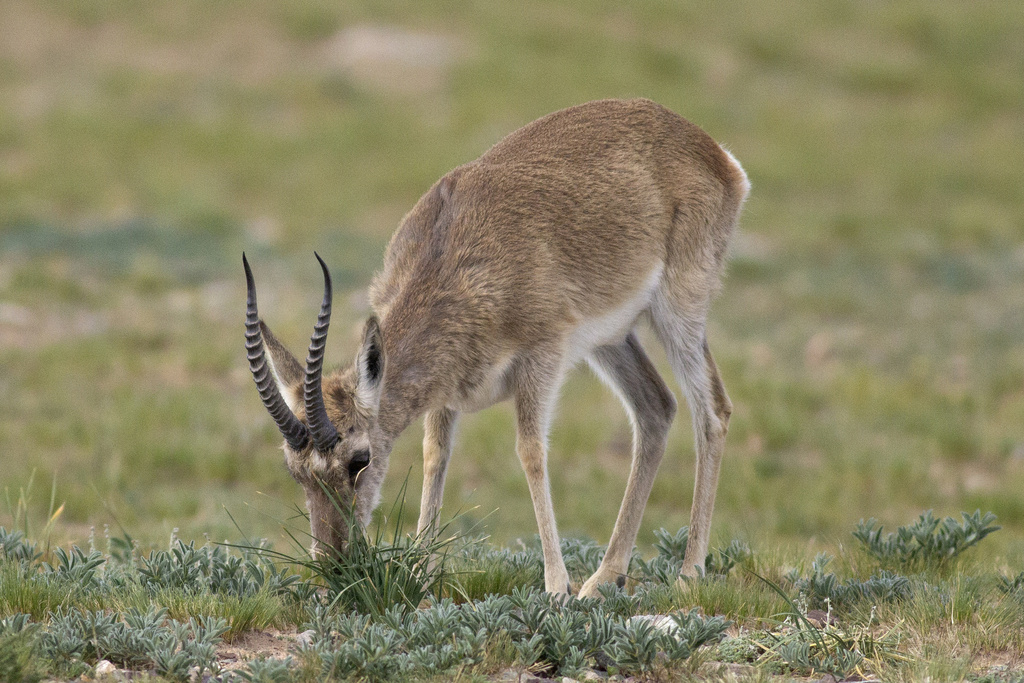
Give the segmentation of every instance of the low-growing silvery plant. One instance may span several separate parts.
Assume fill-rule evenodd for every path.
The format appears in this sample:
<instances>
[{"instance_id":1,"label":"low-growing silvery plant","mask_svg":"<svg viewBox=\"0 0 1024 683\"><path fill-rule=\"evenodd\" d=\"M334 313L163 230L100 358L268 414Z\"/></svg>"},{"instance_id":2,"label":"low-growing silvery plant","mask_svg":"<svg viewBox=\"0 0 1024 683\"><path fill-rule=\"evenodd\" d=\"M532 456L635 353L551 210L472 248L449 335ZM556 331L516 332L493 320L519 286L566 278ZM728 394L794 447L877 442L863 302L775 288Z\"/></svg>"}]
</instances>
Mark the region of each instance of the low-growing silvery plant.
<instances>
[{"instance_id":1,"label":"low-growing silvery plant","mask_svg":"<svg viewBox=\"0 0 1024 683\"><path fill-rule=\"evenodd\" d=\"M657 583L672 584L677 580L683 568L683 560L689 537L689 527L683 527L673 534L662 527L654 532L657 539L654 545L658 554L649 561L635 555L632 564L637 567L640 579ZM704 577L723 577L728 575L733 568L749 559L752 554L748 545L738 540L733 540L726 546L708 553L703 566L698 569Z\"/></svg>"},{"instance_id":2,"label":"low-growing silvery plant","mask_svg":"<svg viewBox=\"0 0 1024 683\"><path fill-rule=\"evenodd\" d=\"M987 536L1002 527L993 524L997 516L990 511L982 515L978 509L973 513L962 512L963 523L951 517L939 521L929 509L913 524L899 527L895 532L883 535L883 528L874 518L859 522L853 534L869 554L884 564L907 568L918 568L928 565L941 565L977 544Z\"/></svg>"},{"instance_id":3,"label":"low-growing silvery plant","mask_svg":"<svg viewBox=\"0 0 1024 683\"><path fill-rule=\"evenodd\" d=\"M77 546L73 546L69 552L60 547L53 549L54 563L43 563L44 572L64 578L75 584L80 588L98 588L100 584L99 570L105 564L105 557L95 549L87 554Z\"/></svg>"},{"instance_id":4,"label":"low-growing silvery plant","mask_svg":"<svg viewBox=\"0 0 1024 683\"><path fill-rule=\"evenodd\" d=\"M208 592L245 597L264 591L273 594L292 594L301 587L301 577L291 571L286 565L276 566L267 556L265 546L243 547L241 556L231 553L226 547L205 545L196 548L194 542L186 543L176 539L168 551L153 551L139 560L138 574L142 585L151 590L174 589L193 594Z\"/></svg>"},{"instance_id":5,"label":"low-growing silvery plant","mask_svg":"<svg viewBox=\"0 0 1024 683\"><path fill-rule=\"evenodd\" d=\"M626 623L636 599L616 594L624 613L610 610L606 600L553 596L535 589L516 589L509 595L493 595L482 601L458 604L446 597L423 609L410 611L394 606L377 615L332 612L324 605L312 609L306 628L314 631L314 637L299 649L304 662L315 656L321 661L321 675L339 678L377 678L438 675L482 663L488 644L497 637L508 643L515 656L514 666L521 670L543 671L564 676L576 676L601 662L611 662L624 672L646 672L656 665L666 667L690 657L699 646L718 640L727 625L721 617L706 619L694 613L677 613L672 630L637 634Z\"/></svg>"},{"instance_id":6,"label":"low-growing silvery plant","mask_svg":"<svg viewBox=\"0 0 1024 683\"><path fill-rule=\"evenodd\" d=\"M245 667L234 671L237 677L249 683L286 683L292 679L293 658L287 657L282 659L259 657L247 662Z\"/></svg>"},{"instance_id":7,"label":"low-growing silvery plant","mask_svg":"<svg viewBox=\"0 0 1024 683\"><path fill-rule=\"evenodd\" d=\"M33 543L28 542L23 533L16 530L12 530L8 531L5 527L0 526L0 560L5 559L29 563L33 562L40 557L40 553L36 550L37 546Z\"/></svg>"},{"instance_id":8,"label":"low-growing silvery plant","mask_svg":"<svg viewBox=\"0 0 1024 683\"><path fill-rule=\"evenodd\" d=\"M52 613L50 623L42 629L41 654L60 670L67 672L84 671L103 658L125 669L151 669L161 676L174 680L187 680L190 671L217 673L216 646L229 628L226 620L214 617L197 617L185 622L167 619L165 609L151 606L145 613L133 608L124 613L59 608Z\"/></svg>"},{"instance_id":9,"label":"low-growing silvery plant","mask_svg":"<svg viewBox=\"0 0 1024 683\"><path fill-rule=\"evenodd\" d=\"M913 588L909 578L883 570L863 582L852 578L841 582L833 572L826 573L825 569L833 558L825 553L820 553L812 563L811 574L807 577L801 577L795 569L785 577L792 582L799 595L807 600L807 608L816 609L845 608L860 600L867 600L875 604L885 602L895 602L908 599L912 596Z\"/></svg>"}]
</instances>

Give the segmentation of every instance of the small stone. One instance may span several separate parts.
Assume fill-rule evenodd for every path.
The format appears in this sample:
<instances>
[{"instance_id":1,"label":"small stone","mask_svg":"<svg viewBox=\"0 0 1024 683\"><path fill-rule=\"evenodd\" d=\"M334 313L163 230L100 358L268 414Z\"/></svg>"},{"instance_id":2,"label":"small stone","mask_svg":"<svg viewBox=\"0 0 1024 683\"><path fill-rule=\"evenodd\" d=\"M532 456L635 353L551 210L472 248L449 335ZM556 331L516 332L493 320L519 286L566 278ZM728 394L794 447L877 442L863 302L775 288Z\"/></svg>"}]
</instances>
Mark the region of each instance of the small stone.
<instances>
[{"instance_id":1,"label":"small stone","mask_svg":"<svg viewBox=\"0 0 1024 683\"><path fill-rule=\"evenodd\" d=\"M599 682L607 680L607 674L593 670L594 669L588 669L582 674L581 680L586 681L590 681Z\"/></svg>"},{"instance_id":2,"label":"small stone","mask_svg":"<svg viewBox=\"0 0 1024 683\"><path fill-rule=\"evenodd\" d=\"M316 635L316 630L310 629L299 634L295 637L295 641L298 646L307 646L311 645Z\"/></svg>"},{"instance_id":3,"label":"small stone","mask_svg":"<svg viewBox=\"0 0 1024 683\"><path fill-rule=\"evenodd\" d=\"M629 623L644 621L649 622L656 630L670 634L679 629L673 619L667 615L656 615L638 615L630 618L626 621Z\"/></svg>"},{"instance_id":4,"label":"small stone","mask_svg":"<svg viewBox=\"0 0 1024 683\"><path fill-rule=\"evenodd\" d=\"M551 679L543 679L527 671L520 671L513 669L506 669L498 674L494 681L505 683L551 683Z\"/></svg>"},{"instance_id":5,"label":"small stone","mask_svg":"<svg viewBox=\"0 0 1024 683\"><path fill-rule=\"evenodd\" d=\"M107 660L100 660L95 667L95 674L97 678L104 678L112 676L116 674L117 670L116 666Z\"/></svg>"}]
</instances>

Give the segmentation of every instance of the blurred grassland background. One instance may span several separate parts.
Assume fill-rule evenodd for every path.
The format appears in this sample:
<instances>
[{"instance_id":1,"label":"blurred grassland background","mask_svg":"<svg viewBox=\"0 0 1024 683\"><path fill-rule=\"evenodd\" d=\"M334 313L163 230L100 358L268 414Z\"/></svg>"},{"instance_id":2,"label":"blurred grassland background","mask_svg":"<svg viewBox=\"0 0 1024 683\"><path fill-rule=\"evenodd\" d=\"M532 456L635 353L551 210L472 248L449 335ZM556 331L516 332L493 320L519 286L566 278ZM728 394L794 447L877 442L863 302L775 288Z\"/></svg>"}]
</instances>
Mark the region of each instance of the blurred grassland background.
<instances>
[{"instance_id":1,"label":"blurred grassland background","mask_svg":"<svg viewBox=\"0 0 1024 683\"><path fill-rule=\"evenodd\" d=\"M647 96L699 124L743 161L753 184L722 295L713 306L710 339L735 407L716 507L714 542L743 537L756 548L845 544L857 519L875 516L892 529L924 511L994 510L1004 526L987 551L1015 565L1024 555L1024 3L949 0L683 3L677 2L365 2L0 0L0 481L8 496L0 521L43 529L55 481L55 541L78 540L114 520L146 544L163 544L173 527L185 538L239 538L225 507L248 534L278 540L289 506L303 501L282 463L279 436L259 401L244 359L242 249L249 254L260 287L261 314L302 358L322 291L314 248L332 265L338 294L328 353L336 363L349 363L366 306L364 291L400 218L439 175L481 153L505 134L549 111L596 98ZM607 541L629 469L630 425L614 397L584 370L566 384L551 440L551 477L561 531ZM536 533L527 488L515 454L510 408L501 405L462 421L445 504L504 543ZM638 543L648 550L654 528L686 525L693 482L692 436L685 410L674 427ZM408 475L412 519L418 499L421 428L417 425L395 447L383 500L392 500ZM668 376L661 349L650 343L652 354Z\"/></svg>"}]
</instances>

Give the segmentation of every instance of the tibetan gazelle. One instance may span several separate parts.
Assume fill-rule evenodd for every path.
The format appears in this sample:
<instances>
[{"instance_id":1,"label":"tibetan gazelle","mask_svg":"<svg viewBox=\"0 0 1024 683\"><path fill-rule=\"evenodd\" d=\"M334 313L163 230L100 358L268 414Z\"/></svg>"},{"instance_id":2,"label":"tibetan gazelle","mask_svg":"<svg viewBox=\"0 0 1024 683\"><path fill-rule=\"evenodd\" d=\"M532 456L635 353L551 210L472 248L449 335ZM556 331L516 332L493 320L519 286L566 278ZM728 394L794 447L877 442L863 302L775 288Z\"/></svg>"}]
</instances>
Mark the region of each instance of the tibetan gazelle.
<instances>
[{"instance_id":1,"label":"tibetan gazelle","mask_svg":"<svg viewBox=\"0 0 1024 683\"><path fill-rule=\"evenodd\" d=\"M286 465L305 490L316 552L344 552L350 529L338 507L351 506L356 523L365 525L377 504L393 441L413 420L424 417L424 477L418 531L430 534L439 515L458 415L511 398L516 416L516 451L527 478L543 547L546 591L571 591L560 548L547 471L547 436L560 384L573 366L584 359L623 402L634 427L633 458L624 497L602 564L579 592L592 597L603 582L622 583L677 405L633 331L641 319L647 319L664 348L691 412L696 442L696 477L684 574L703 566L731 404L708 345L705 321L749 184L738 162L698 127L659 105L643 99L597 101L552 113L510 134L479 158L444 175L412 208L393 237L371 289L372 315L366 324L354 364L323 377L324 346L331 314L331 277L321 259L326 292L304 366L288 352L258 317L254 282L247 262L246 349L259 394L283 435Z\"/></svg>"}]
</instances>

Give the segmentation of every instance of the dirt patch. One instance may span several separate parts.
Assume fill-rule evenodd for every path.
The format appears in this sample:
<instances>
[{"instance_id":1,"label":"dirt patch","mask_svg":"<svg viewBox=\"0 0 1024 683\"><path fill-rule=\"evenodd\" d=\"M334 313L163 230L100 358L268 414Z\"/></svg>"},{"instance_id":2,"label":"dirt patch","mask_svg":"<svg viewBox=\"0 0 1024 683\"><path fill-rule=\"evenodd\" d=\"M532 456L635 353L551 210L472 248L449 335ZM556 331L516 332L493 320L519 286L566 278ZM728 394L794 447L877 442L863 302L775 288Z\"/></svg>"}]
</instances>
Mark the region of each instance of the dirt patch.
<instances>
[{"instance_id":1,"label":"dirt patch","mask_svg":"<svg viewBox=\"0 0 1024 683\"><path fill-rule=\"evenodd\" d=\"M218 660L222 667L230 670L244 666L246 662L259 658L272 659L283 659L290 654L290 649L296 646L297 630L280 631L275 629L261 631L251 631L243 634L230 643L225 643L218 647L217 654Z\"/></svg>"}]
</instances>

